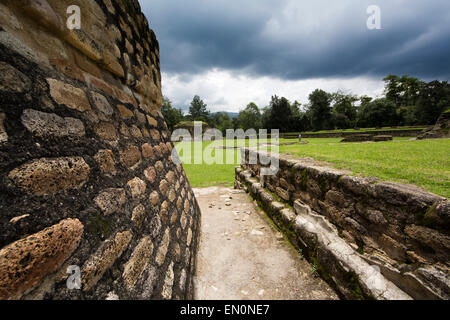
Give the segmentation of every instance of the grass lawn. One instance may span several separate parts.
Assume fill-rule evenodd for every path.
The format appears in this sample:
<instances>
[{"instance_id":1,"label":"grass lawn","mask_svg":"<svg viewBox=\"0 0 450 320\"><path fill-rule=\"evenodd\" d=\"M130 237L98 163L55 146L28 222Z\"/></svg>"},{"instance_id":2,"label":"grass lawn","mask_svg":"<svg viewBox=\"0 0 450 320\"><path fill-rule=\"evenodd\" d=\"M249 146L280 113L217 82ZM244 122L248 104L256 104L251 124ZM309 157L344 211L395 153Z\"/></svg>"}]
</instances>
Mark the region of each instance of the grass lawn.
<instances>
[{"instance_id":1,"label":"grass lawn","mask_svg":"<svg viewBox=\"0 0 450 320\"><path fill-rule=\"evenodd\" d=\"M395 141L374 143L340 143L341 138L313 138L305 140L310 144L280 146L280 153L285 153L300 157L311 157L317 160L326 161L335 167L350 170L356 175L377 177L383 180L387 180L414 184L432 192L449 198L450 194L450 139L413 141L409 141L409 138L394 138ZM234 159L232 164L189 164L183 161L187 175L193 187L204 187L216 185L232 186L234 181L234 168L240 164L240 152L235 150L221 150L223 157L215 150L211 148L215 142L200 142L199 146L205 151L206 147L212 155L216 155L224 159L228 156ZM177 144L177 150L185 149L194 148L192 143L183 142ZM287 142L291 143L298 141L293 139L280 139L281 143Z\"/></svg>"},{"instance_id":2,"label":"grass lawn","mask_svg":"<svg viewBox=\"0 0 450 320\"><path fill-rule=\"evenodd\" d=\"M371 143L340 143L341 138L314 138L316 139L306 139L310 144L302 145L280 146L280 153L286 153L300 157L309 157L331 163L334 167L350 170L354 173L359 175L377 177L383 180L387 180L413 184L432 192L449 198L450 194L450 139L411 141L407 138L394 138L394 141ZM297 140L282 139L281 142L293 142Z\"/></svg>"}]
</instances>

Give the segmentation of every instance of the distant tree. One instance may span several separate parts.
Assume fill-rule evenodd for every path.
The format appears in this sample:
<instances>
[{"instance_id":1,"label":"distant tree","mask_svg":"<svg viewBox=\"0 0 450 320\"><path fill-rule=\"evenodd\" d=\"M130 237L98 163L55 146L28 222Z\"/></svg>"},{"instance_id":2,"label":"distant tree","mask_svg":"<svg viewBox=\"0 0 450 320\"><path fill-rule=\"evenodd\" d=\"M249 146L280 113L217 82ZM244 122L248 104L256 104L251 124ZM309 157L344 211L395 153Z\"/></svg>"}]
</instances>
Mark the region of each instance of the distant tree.
<instances>
[{"instance_id":1,"label":"distant tree","mask_svg":"<svg viewBox=\"0 0 450 320\"><path fill-rule=\"evenodd\" d=\"M210 113L208 109L207 111L207 106L203 101L198 95L195 95L190 105L189 112L189 116L190 120L195 121L201 121L208 122L208 120Z\"/></svg>"},{"instance_id":2,"label":"distant tree","mask_svg":"<svg viewBox=\"0 0 450 320\"><path fill-rule=\"evenodd\" d=\"M232 129L233 127L233 123L228 113L224 112L219 112L211 115L209 121L209 125L212 127L216 128L222 132L225 135L227 129Z\"/></svg>"},{"instance_id":3,"label":"distant tree","mask_svg":"<svg viewBox=\"0 0 450 320\"><path fill-rule=\"evenodd\" d=\"M334 129L333 119L331 105L332 98L330 94L320 89L317 89L309 95L309 109L311 120L312 129L315 131L319 131L325 129Z\"/></svg>"},{"instance_id":4,"label":"distant tree","mask_svg":"<svg viewBox=\"0 0 450 320\"><path fill-rule=\"evenodd\" d=\"M386 99L390 100L395 104L397 108L404 106L411 106L416 105L420 94L421 89L425 83L421 81L416 78L405 76L400 77L395 75L389 75L382 80L386 83L385 90Z\"/></svg>"},{"instance_id":5,"label":"distant tree","mask_svg":"<svg viewBox=\"0 0 450 320\"><path fill-rule=\"evenodd\" d=\"M173 108L171 102L167 97L163 97L163 104L161 110L162 113L166 121L168 127L170 131L173 131L174 127L184 119L183 112L179 109Z\"/></svg>"},{"instance_id":6,"label":"distant tree","mask_svg":"<svg viewBox=\"0 0 450 320\"><path fill-rule=\"evenodd\" d=\"M417 104L416 115L419 123L428 125L435 124L440 115L448 108L450 107L450 84L446 81L439 81L435 80L428 83L423 86L420 92Z\"/></svg>"},{"instance_id":7,"label":"distant tree","mask_svg":"<svg viewBox=\"0 0 450 320\"><path fill-rule=\"evenodd\" d=\"M358 127L376 127L391 126L395 124L396 118L396 106L392 101L385 98L382 98L371 101L367 99L362 103L358 117Z\"/></svg>"},{"instance_id":8,"label":"distant tree","mask_svg":"<svg viewBox=\"0 0 450 320\"><path fill-rule=\"evenodd\" d=\"M238 118L239 127L245 130L252 129L258 130L263 127L262 126L262 117L260 111L258 107L255 103L251 102L247 106L244 110L240 111Z\"/></svg>"},{"instance_id":9,"label":"distant tree","mask_svg":"<svg viewBox=\"0 0 450 320\"><path fill-rule=\"evenodd\" d=\"M333 103L333 110L335 126L339 129L345 129L354 127L356 123L357 113L357 109L355 104L359 99L355 96L351 94L345 94L339 91L331 95Z\"/></svg>"},{"instance_id":10,"label":"distant tree","mask_svg":"<svg viewBox=\"0 0 450 320\"><path fill-rule=\"evenodd\" d=\"M266 119L267 123L267 129L278 129L282 132L289 132L291 129L291 122L292 110L289 102L285 97L280 98L276 95L272 97L270 105L270 114L268 115L268 119Z\"/></svg>"}]
</instances>

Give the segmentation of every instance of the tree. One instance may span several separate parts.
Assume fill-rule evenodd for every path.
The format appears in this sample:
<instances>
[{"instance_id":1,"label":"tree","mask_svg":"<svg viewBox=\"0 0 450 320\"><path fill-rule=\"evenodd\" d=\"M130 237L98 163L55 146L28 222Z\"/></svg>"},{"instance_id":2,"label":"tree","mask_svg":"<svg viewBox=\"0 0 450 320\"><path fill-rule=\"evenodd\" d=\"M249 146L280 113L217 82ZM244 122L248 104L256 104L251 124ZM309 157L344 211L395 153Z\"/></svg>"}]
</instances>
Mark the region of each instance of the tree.
<instances>
[{"instance_id":1,"label":"tree","mask_svg":"<svg viewBox=\"0 0 450 320\"><path fill-rule=\"evenodd\" d=\"M351 94L345 94L339 91L331 95L333 103L333 109L335 124L338 129L345 129L354 127L356 123L357 113L357 109L355 104L359 99L355 96Z\"/></svg>"},{"instance_id":2,"label":"tree","mask_svg":"<svg viewBox=\"0 0 450 320\"><path fill-rule=\"evenodd\" d=\"M375 127L390 126L395 124L396 118L396 107L394 103L390 100L385 98L377 99L372 101L368 100L368 99L364 101L360 108L360 111L358 117L358 127Z\"/></svg>"},{"instance_id":3,"label":"tree","mask_svg":"<svg viewBox=\"0 0 450 320\"><path fill-rule=\"evenodd\" d=\"M260 111L258 107L255 103L251 102L247 106L244 110L240 111L238 118L239 127L245 130L252 129L258 130L263 127L262 126L262 117Z\"/></svg>"},{"instance_id":4,"label":"tree","mask_svg":"<svg viewBox=\"0 0 450 320\"><path fill-rule=\"evenodd\" d=\"M195 121L201 121L208 122L208 120L210 113L207 109L207 106L201 99L198 95L195 95L190 105L189 112L189 114L190 120Z\"/></svg>"},{"instance_id":5,"label":"tree","mask_svg":"<svg viewBox=\"0 0 450 320\"><path fill-rule=\"evenodd\" d=\"M416 113L418 120L421 124L435 124L440 115L450 106L450 84L446 81L441 82L436 80L428 83L423 86L418 99Z\"/></svg>"},{"instance_id":6,"label":"tree","mask_svg":"<svg viewBox=\"0 0 450 320\"><path fill-rule=\"evenodd\" d=\"M173 131L174 127L184 119L183 112L179 109L173 108L171 102L167 97L163 97L163 104L161 110L162 113L166 121L168 127L170 131Z\"/></svg>"},{"instance_id":7,"label":"tree","mask_svg":"<svg viewBox=\"0 0 450 320\"><path fill-rule=\"evenodd\" d=\"M319 131L325 129L334 129L331 105L332 98L330 94L317 88L314 92L309 95L309 102L310 100L309 108L311 119L311 124L314 131Z\"/></svg>"},{"instance_id":8,"label":"tree","mask_svg":"<svg viewBox=\"0 0 450 320\"><path fill-rule=\"evenodd\" d=\"M227 128L228 129L232 129L233 127L233 123L229 115L225 112L217 112L219 113L215 113L210 116L210 120L209 125L212 127L216 128L222 132L225 136Z\"/></svg>"},{"instance_id":9,"label":"tree","mask_svg":"<svg viewBox=\"0 0 450 320\"><path fill-rule=\"evenodd\" d=\"M416 78L405 76L400 77L395 75L389 75L382 80L386 83L385 90L385 94L387 99L391 101L395 104L397 108L403 106L415 106L418 100L419 95L424 83Z\"/></svg>"},{"instance_id":10,"label":"tree","mask_svg":"<svg viewBox=\"0 0 450 320\"><path fill-rule=\"evenodd\" d=\"M282 132L289 132L291 129L291 120L292 110L289 102L285 97L280 98L275 95L272 98L270 105L270 114L265 116L269 116L265 119L267 129L278 129Z\"/></svg>"}]
</instances>

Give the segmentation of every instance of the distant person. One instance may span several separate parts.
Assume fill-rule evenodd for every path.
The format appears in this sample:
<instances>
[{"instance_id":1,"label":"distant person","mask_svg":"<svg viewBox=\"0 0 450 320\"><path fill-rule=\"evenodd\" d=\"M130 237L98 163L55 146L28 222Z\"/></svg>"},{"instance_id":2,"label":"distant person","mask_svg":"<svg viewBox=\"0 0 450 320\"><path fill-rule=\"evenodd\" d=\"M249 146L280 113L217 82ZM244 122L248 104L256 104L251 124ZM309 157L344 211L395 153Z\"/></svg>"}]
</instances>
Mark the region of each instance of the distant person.
<instances>
[{"instance_id":1,"label":"distant person","mask_svg":"<svg viewBox=\"0 0 450 320\"><path fill-rule=\"evenodd\" d=\"M299 143L303 142L302 141L302 136L300 133L298 139L299 137Z\"/></svg>"}]
</instances>

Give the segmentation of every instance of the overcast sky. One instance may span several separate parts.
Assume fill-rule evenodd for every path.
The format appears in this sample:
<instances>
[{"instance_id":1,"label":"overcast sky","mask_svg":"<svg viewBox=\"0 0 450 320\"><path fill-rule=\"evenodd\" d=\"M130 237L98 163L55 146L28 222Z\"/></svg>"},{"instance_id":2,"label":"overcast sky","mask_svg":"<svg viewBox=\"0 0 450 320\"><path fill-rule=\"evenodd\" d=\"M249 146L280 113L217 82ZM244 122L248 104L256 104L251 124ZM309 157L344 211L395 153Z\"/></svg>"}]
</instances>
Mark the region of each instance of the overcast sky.
<instances>
[{"instance_id":1,"label":"overcast sky","mask_svg":"<svg viewBox=\"0 0 450 320\"><path fill-rule=\"evenodd\" d=\"M330 91L342 90L360 95L364 94L376 97L382 94L384 84L381 79L388 74L409 75L426 80L438 79L449 80L450 72L450 0L444 0L253 0L140 0L141 5L160 43L161 67L164 95L171 99L175 107L186 110L195 93L200 95L212 111L240 111L251 101L262 107L267 106L273 94L307 103L309 93L318 88ZM369 30L367 26L367 8L371 5L377 5L381 11L381 30Z\"/></svg>"}]
</instances>

